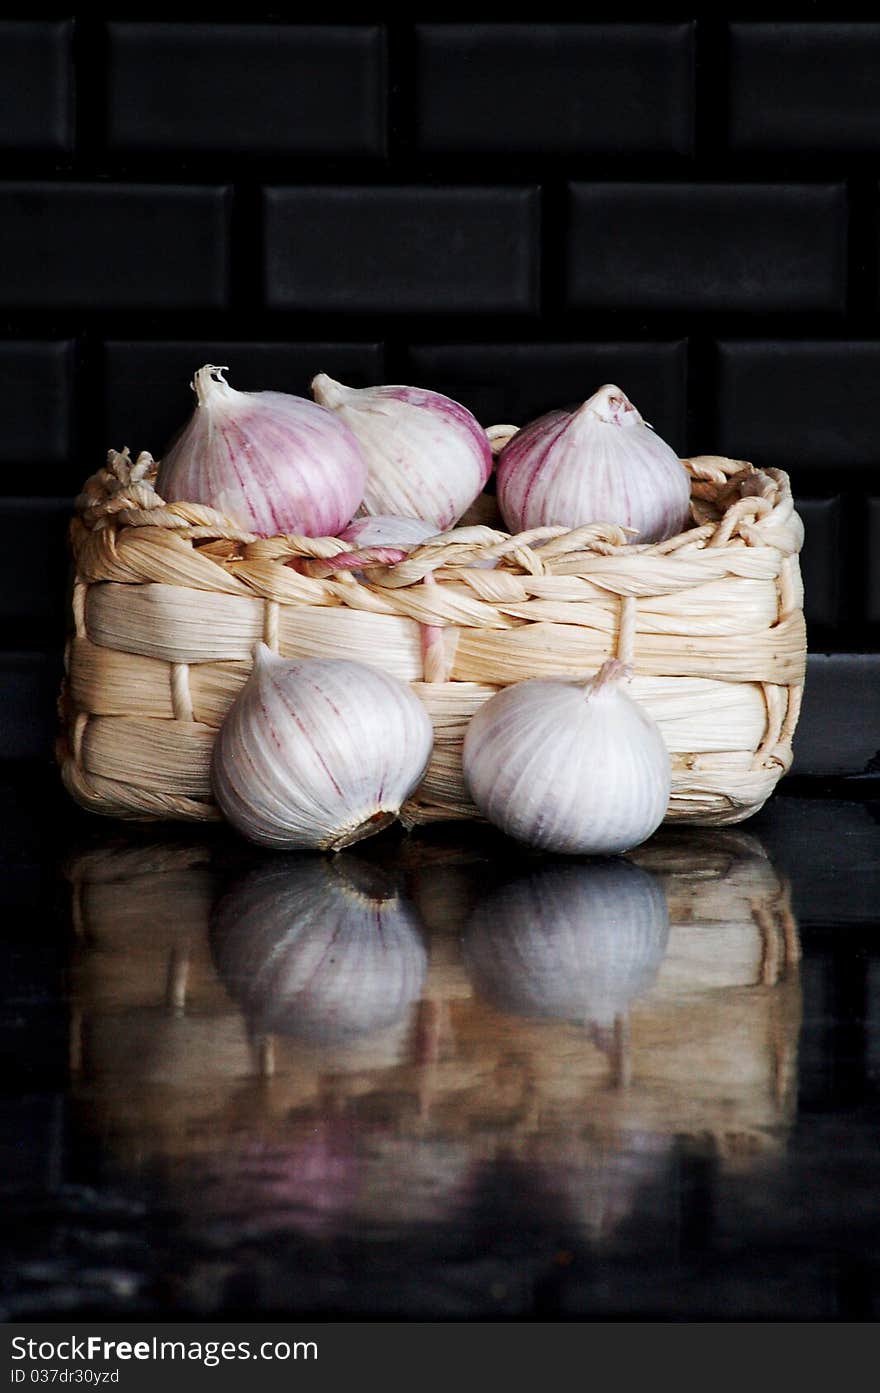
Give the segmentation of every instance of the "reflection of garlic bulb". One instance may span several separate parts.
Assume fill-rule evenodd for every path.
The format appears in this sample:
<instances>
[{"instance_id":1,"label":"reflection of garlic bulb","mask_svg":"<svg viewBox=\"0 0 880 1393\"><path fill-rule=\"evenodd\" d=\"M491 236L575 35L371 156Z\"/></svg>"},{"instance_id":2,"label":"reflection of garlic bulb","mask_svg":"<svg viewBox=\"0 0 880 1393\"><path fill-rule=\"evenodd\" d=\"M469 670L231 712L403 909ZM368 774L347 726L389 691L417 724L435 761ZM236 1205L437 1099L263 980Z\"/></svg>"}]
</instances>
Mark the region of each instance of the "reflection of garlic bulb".
<instances>
[{"instance_id":1,"label":"reflection of garlic bulb","mask_svg":"<svg viewBox=\"0 0 880 1393\"><path fill-rule=\"evenodd\" d=\"M551 1137L537 1136L529 1148L528 1180L533 1194L546 1196L567 1224L573 1224L582 1236L592 1242L604 1243L616 1237L618 1228L643 1208L652 1187L668 1194L669 1173L674 1163L672 1138L659 1133L631 1128L622 1136L602 1137L601 1133L577 1132Z\"/></svg>"},{"instance_id":2,"label":"reflection of garlic bulb","mask_svg":"<svg viewBox=\"0 0 880 1393\"><path fill-rule=\"evenodd\" d=\"M372 871L309 858L292 858L280 867L275 860L252 871L221 900L214 914L212 933L218 965L225 982L259 1031L287 1034L320 1042L337 1042L391 1026L402 1019L419 996L426 969L426 951L413 910Z\"/></svg>"},{"instance_id":3,"label":"reflection of garlic bulb","mask_svg":"<svg viewBox=\"0 0 880 1393\"><path fill-rule=\"evenodd\" d=\"M495 891L479 904L470 917L465 942L465 959L480 991L495 1003L514 1013L561 1018L606 1027L651 985L664 955L668 933L668 914L664 893L655 878L623 860L592 864L552 863Z\"/></svg>"}]
</instances>

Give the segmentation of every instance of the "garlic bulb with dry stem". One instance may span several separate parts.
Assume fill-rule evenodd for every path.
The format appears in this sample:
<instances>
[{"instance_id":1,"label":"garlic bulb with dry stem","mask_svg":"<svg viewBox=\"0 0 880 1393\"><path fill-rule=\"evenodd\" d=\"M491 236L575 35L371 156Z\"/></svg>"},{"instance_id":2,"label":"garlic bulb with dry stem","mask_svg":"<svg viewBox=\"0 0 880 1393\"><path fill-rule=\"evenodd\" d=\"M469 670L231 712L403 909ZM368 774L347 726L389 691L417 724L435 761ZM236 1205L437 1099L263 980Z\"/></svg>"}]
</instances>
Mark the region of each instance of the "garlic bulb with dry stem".
<instances>
[{"instance_id":1,"label":"garlic bulb with dry stem","mask_svg":"<svg viewBox=\"0 0 880 1393\"><path fill-rule=\"evenodd\" d=\"M492 451L487 435L473 415L462 405L439 393L412 387L389 385L358 390L343 386L324 374L317 375L311 385L316 401L331 409L355 434L366 456L368 472L361 513L369 515L398 515L425 519L438 533L451 527L481 492L492 470Z\"/></svg>"},{"instance_id":2,"label":"garlic bulb with dry stem","mask_svg":"<svg viewBox=\"0 0 880 1393\"><path fill-rule=\"evenodd\" d=\"M234 390L222 376L225 369L207 365L197 372L192 384L198 403L193 416L160 463L156 491L168 502L197 502L217 509L243 530L265 537L290 533L312 536L333 535L350 520L360 503L366 479L366 463L358 442L341 419L305 398L276 392L242 392Z\"/></svg>"},{"instance_id":3,"label":"garlic bulb with dry stem","mask_svg":"<svg viewBox=\"0 0 880 1393\"><path fill-rule=\"evenodd\" d=\"M502 690L482 706L469 722L463 749L464 776L474 802L487 819L509 835L542 850L589 855L611 855L639 845L659 826L667 809L671 784L670 757L657 723L622 689L630 670L618 659L611 659L587 682L530 679Z\"/></svg>"},{"instance_id":4,"label":"garlic bulb with dry stem","mask_svg":"<svg viewBox=\"0 0 880 1393\"><path fill-rule=\"evenodd\" d=\"M338 850L376 832L391 823L424 774L432 750L433 730L424 706L402 681L366 664L334 659L283 660L260 644L251 677L230 708L215 742L211 778L217 802L225 816L242 834L258 844L280 848Z\"/></svg>"},{"instance_id":5,"label":"garlic bulb with dry stem","mask_svg":"<svg viewBox=\"0 0 880 1393\"><path fill-rule=\"evenodd\" d=\"M690 490L689 476L673 450L652 430L618 386L605 385L574 411L552 411L518 431L500 453L497 468L498 503L508 530L514 533L545 525L558 525L573 529L588 524L609 523L636 529L638 543L656 542L678 534L688 525Z\"/></svg>"}]
</instances>

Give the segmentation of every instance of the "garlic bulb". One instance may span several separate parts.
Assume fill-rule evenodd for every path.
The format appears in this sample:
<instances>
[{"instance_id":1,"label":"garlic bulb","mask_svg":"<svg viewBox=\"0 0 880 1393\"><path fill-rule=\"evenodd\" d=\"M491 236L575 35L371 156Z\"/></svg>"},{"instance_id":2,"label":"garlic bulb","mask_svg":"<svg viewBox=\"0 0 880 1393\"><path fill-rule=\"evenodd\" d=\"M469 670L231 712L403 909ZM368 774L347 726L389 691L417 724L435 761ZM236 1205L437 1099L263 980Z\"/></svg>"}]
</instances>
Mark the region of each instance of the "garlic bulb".
<instances>
[{"instance_id":1,"label":"garlic bulb","mask_svg":"<svg viewBox=\"0 0 880 1393\"><path fill-rule=\"evenodd\" d=\"M508 530L514 533L545 525L557 525L572 529L592 523L609 523L636 529L638 543L656 542L681 533L689 521L690 478L674 451L654 432L619 388L607 384L574 411L553 411L532 422L513 437L500 454L497 467L498 504Z\"/></svg>"},{"instance_id":2,"label":"garlic bulb","mask_svg":"<svg viewBox=\"0 0 880 1393\"><path fill-rule=\"evenodd\" d=\"M588 864L568 863L544 865L531 874L502 886L479 902L470 915L464 942L465 961L481 993L504 1009L529 1016L559 1018L607 1030L635 998L647 991L657 974L666 950L669 922L666 898L658 878L624 860Z\"/></svg>"},{"instance_id":3,"label":"garlic bulb","mask_svg":"<svg viewBox=\"0 0 880 1393\"><path fill-rule=\"evenodd\" d=\"M244 530L266 537L290 533L312 536L335 535L353 516L362 498L366 477L366 462L356 438L338 417L302 397L274 392L238 392L221 376L226 369L207 365L196 373L192 386L199 402L193 415L160 464L156 489L167 502L197 502L217 509Z\"/></svg>"},{"instance_id":4,"label":"garlic bulb","mask_svg":"<svg viewBox=\"0 0 880 1393\"><path fill-rule=\"evenodd\" d=\"M256 867L221 898L212 918L212 943L221 975L257 1032L283 1034L321 1044L344 1043L352 1038L389 1028L403 1018L419 997L427 968L427 954L416 913L379 871L343 856L331 862L311 857Z\"/></svg>"},{"instance_id":5,"label":"garlic bulb","mask_svg":"<svg viewBox=\"0 0 880 1393\"><path fill-rule=\"evenodd\" d=\"M316 401L332 410L354 432L366 456L368 472L361 513L368 515L398 515L425 519L438 534L452 526L481 492L492 470L492 452L486 433L467 408L436 392L404 386L383 386L359 390L346 387L321 373L310 384Z\"/></svg>"},{"instance_id":6,"label":"garlic bulb","mask_svg":"<svg viewBox=\"0 0 880 1393\"><path fill-rule=\"evenodd\" d=\"M385 516L356 518L339 535L340 539L351 543L354 550L359 552L367 548L377 548L375 559L377 564L391 565L403 559L411 549L437 533L433 525L417 518ZM346 566L349 560L349 553L344 553L333 559L333 570ZM355 569L352 574L363 578L363 570Z\"/></svg>"},{"instance_id":7,"label":"garlic bulb","mask_svg":"<svg viewBox=\"0 0 880 1393\"><path fill-rule=\"evenodd\" d=\"M285 661L260 644L251 677L230 708L214 744L212 782L218 804L229 821L252 842L279 848L337 850L380 830L395 819L403 802L421 781L431 753L434 732L424 706L401 680L362 663L332 659Z\"/></svg>"},{"instance_id":8,"label":"garlic bulb","mask_svg":"<svg viewBox=\"0 0 880 1393\"><path fill-rule=\"evenodd\" d=\"M349 542L359 550L371 546L390 547L408 550L436 534L434 526L418 518L377 515L355 519L338 534L341 540Z\"/></svg>"},{"instance_id":9,"label":"garlic bulb","mask_svg":"<svg viewBox=\"0 0 880 1393\"><path fill-rule=\"evenodd\" d=\"M464 776L474 802L487 819L508 834L540 849L572 854L605 855L622 852L643 842L659 825L667 809L671 783L670 757L659 728L646 711L621 688L629 668L613 658L585 683L532 679L503 689L480 708L469 722L463 749Z\"/></svg>"}]
</instances>

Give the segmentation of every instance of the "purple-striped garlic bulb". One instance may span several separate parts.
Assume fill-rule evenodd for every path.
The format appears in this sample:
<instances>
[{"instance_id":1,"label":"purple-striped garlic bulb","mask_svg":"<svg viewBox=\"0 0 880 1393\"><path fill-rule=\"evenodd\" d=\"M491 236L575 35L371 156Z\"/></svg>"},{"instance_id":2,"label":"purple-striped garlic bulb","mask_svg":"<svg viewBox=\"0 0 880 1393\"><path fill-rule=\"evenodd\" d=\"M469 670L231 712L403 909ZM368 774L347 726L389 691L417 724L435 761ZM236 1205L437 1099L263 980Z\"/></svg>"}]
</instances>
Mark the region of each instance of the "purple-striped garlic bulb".
<instances>
[{"instance_id":1,"label":"purple-striped garlic bulb","mask_svg":"<svg viewBox=\"0 0 880 1393\"><path fill-rule=\"evenodd\" d=\"M192 385L198 399L195 412L160 464L156 489L166 502L196 502L215 508L242 529L264 537L291 533L309 536L333 536L351 519L361 500L366 479L366 462L357 440L339 417L303 397L275 392L239 392L222 377L226 369L207 364L196 373Z\"/></svg>"},{"instance_id":2,"label":"purple-striped garlic bulb","mask_svg":"<svg viewBox=\"0 0 880 1393\"><path fill-rule=\"evenodd\" d=\"M474 802L485 818L512 837L542 850L577 855L613 855L636 847L654 832L666 814L671 788L671 759L660 729L648 712L623 689L631 670L618 659L611 659L587 682L532 679L504 688L478 709L468 725L463 748L463 775Z\"/></svg>"},{"instance_id":3,"label":"purple-striped garlic bulb","mask_svg":"<svg viewBox=\"0 0 880 1393\"><path fill-rule=\"evenodd\" d=\"M618 386L605 385L574 411L555 410L533 421L516 434L503 449L497 463L498 503L507 528L512 534L548 524L574 529L587 524L615 524L637 530L636 543L657 542L681 533L689 520L690 483L688 474L673 450L654 432Z\"/></svg>"},{"instance_id":4,"label":"purple-striped garlic bulb","mask_svg":"<svg viewBox=\"0 0 880 1393\"><path fill-rule=\"evenodd\" d=\"M320 373L310 385L316 401L332 410L355 434L367 459L368 474L360 514L405 516L425 519L439 534L457 521L482 490L492 471L492 450L486 433L467 408L440 393L407 386L389 385L363 389L351 389Z\"/></svg>"},{"instance_id":5,"label":"purple-striped garlic bulb","mask_svg":"<svg viewBox=\"0 0 880 1393\"><path fill-rule=\"evenodd\" d=\"M433 728L425 707L403 681L372 666L343 659L284 660L260 643L251 676L228 710L214 745L211 778L216 799L227 820L252 842L274 848L337 851L377 832L396 819L402 805L421 781L432 752Z\"/></svg>"}]
</instances>

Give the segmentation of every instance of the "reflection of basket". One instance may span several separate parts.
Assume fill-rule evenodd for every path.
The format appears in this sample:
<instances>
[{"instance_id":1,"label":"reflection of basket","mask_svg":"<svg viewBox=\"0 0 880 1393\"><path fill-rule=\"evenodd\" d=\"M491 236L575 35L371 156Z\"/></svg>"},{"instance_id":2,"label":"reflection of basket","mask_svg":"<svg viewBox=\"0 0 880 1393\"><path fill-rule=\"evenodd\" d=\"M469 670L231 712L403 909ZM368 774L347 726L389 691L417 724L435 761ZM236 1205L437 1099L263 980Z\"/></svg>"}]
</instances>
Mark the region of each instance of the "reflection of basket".
<instances>
[{"instance_id":1,"label":"reflection of basket","mask_svg":"<svg viewBox=\"0 0 880 1393\"><path fill-rule=\"evenodd\" d=\"M337 539L253 538L204 505L165 504L155 492L153 460L111 453L109 467L88 481L72 529L76 574L59 754L67 787L89 809L120 816L202 820L218 817L210 792L209 761L216 729L250 669L254 646L260 638L285 656L342 656L371 662L413 684L435 721L436 747L426 778L403 814L409 822L476 815L462 781L460 754L466 721L497 686L536 676L585 676L614 653L635 665L633 691L659 721L674 761L670 818L707 823L736 822L759 808L789 765L804 672L805 640L798 555L803 533L785 474L711 456L684 461L692 477L693 529L658 545L631 546L620 527L547 528L513 537L484 526L460 528L420 547L395 566L369 565L370 552L359 554L365 581L332 562L348 546ZM479 558L497 560L494 570L472 565Z\"/></svg>"},{"instance_id":2,"label":"reflection of basket","mask_svg":"<svg viewBox=\"0 0 880 1393\"><path fill-rule=\"evenodd\" d=\"M434 922L422 1001L390 1029L327 1047L279 1035L255 1039L213 968L208 937L212 879L198 848L163 856L163 848L122 849L80 858L69 868L78 906L79 946L73 966L73 1091L81 1120L111 1139L115 1154L139 1166L147 1156L179 1167L183 1158L234 1166L237 1149L260 1137L269 1151L307 1155L309 1138L341 1117L369 1137L369 1155L385 1159L363 1204L380 1216L388 1211L388 1169L449 1164L450 1187L456 1188L466 1165L504 1157L548 1164L559 1157L573 1174L635 1151L663 1155L665 1144L684 1134L712 1147L727 1166L749 1167L782 1143L793 1118L800 1005L797 934L786 887L756 839L740 832L706 831L683 836L668 830L637 854L643 868L662 881L670 912L669 940L654 981L646 977L609 1029L599 1034L566 1020L528 1019L484 1002L475 993L459 938L464 904L484 886L493 868L469 850L407 847L400 868L425 904L445 897ZM413 1216L428 1200L414 1192L399 1202ZM187 902L188 933L177 928L182 903Z\"/></svg>"}]
</instances>

